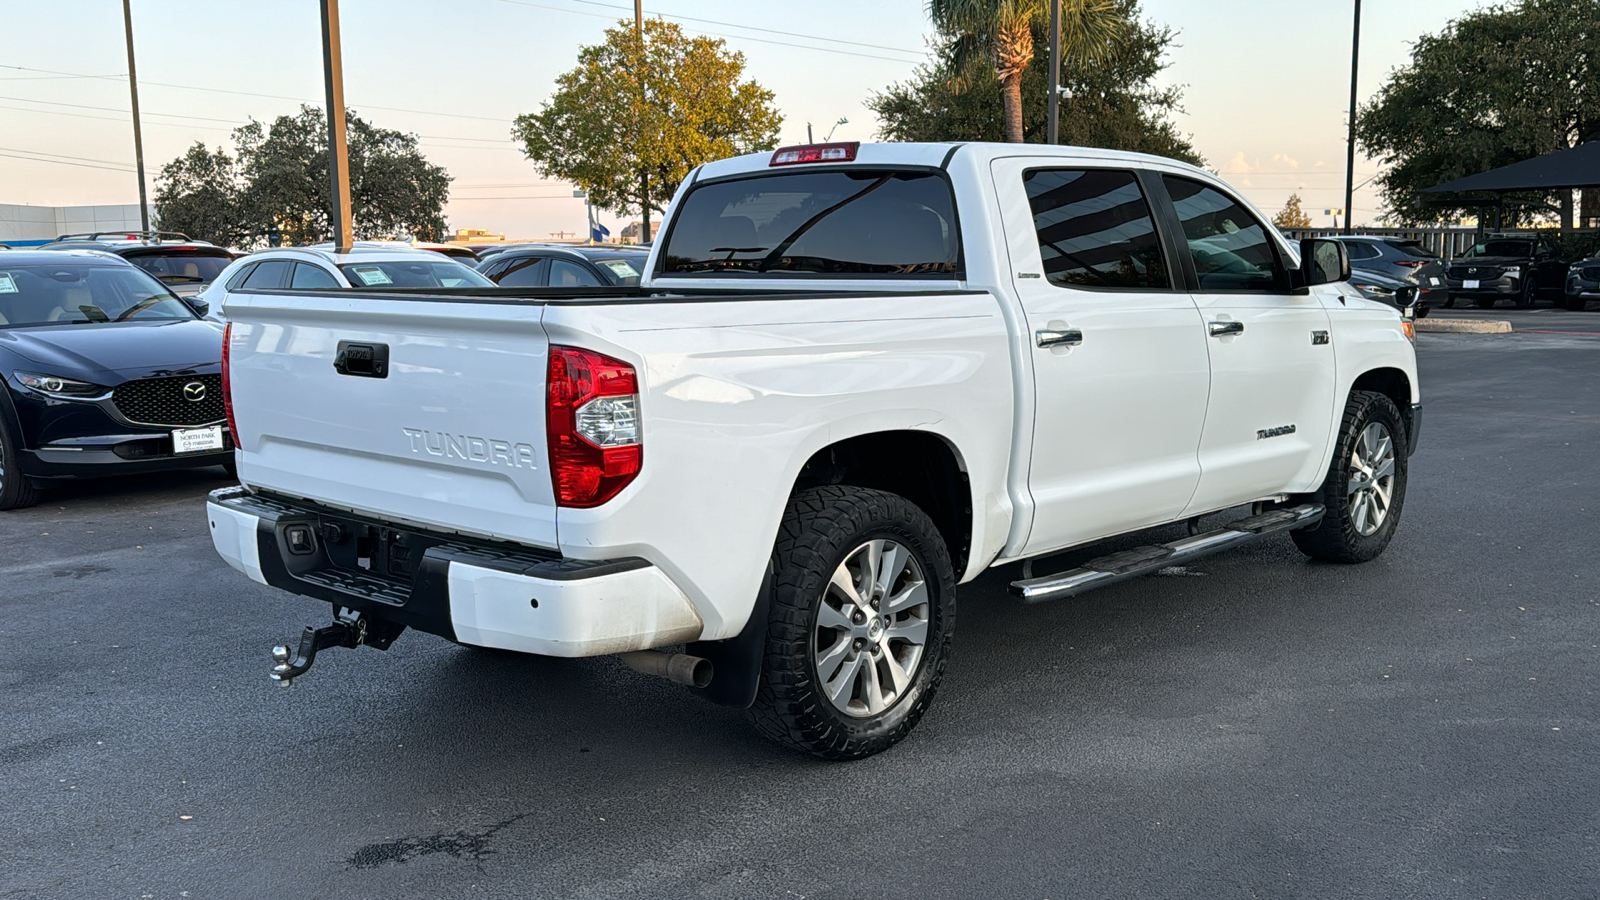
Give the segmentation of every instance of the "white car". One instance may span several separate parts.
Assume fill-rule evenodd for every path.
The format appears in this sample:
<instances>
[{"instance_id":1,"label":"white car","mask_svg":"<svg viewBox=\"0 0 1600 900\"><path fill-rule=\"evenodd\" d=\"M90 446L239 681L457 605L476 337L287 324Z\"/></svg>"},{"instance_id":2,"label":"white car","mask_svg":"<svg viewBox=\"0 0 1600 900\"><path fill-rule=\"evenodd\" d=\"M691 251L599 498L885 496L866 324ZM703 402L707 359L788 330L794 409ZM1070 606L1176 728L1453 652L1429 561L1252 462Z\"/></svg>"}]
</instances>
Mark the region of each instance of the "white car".
<instances>
[{"instance_id":1,"label":"white car","mask_svg":"<svg viewBox=\"0 0 1600 900\"><path fill-rule=\"evenodd\" d=\"M445 255L428 250L358 244L342 255L329 247L276 248L251 254L233 261L198 298L209 305L208 317L225 322L225 308L232 294L242 291L277 290L294 291L352 289L493 287L493 283L468 266Z\"/></svg>"},{"instance_id":2,"label":"white car","mask_svg":"<svg viewBox=\"0 0 1600 900\"><path fill-rule=\"evenodd\" d=\"M1359 563L1380 555L1397 529L1422 417L1413 334L1398 310L1356 293L1340 243L1308 239L1295 248L1217 176L1169 159L1104 150L1039 145L847 143L785 148L702 165L681 184L638 286L365 293L246 291L230 297L226 372L242 486L213 494L207 509L216 550L250 579L331 604L335 621L273 651L280 682L303 675L322 647L387 646L407 627L473 646L564 657L622 654L627 663L689 685L714 702L748 709L768 737L829 759L858 758L887 748L913 729L938 687L952 639L957 586L1003 564L1021 564L1013 590L1025 603L1068 597L1276 533L1315 559ZM1060 552L1157 526L1189 522L1190 536L1096 558L1062 572L1045 568ZM1232 512L1232 521L1202 532L1199 517Z\"/></svg>"}]
</instances>

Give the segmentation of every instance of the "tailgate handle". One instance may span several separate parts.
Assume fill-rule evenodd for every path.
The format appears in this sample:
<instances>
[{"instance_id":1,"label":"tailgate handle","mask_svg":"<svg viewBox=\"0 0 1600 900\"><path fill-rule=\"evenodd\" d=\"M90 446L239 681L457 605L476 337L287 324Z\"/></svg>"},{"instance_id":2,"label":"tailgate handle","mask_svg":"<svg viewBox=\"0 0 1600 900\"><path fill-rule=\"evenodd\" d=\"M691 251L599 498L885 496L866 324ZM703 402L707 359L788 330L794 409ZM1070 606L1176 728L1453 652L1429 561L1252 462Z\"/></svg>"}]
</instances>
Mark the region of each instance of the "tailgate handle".
<instances>
[{"instance_id":1,"label":"tailgate handle","mask_svg":"<svg viewBox=\"0 0 1600 900\"><path fill-rule=\"evenodd\" d=\"M389 349L387 344L349 341L339 341L334 366L338 374L362 377L387 378L389 366Z\"/></svg>"}]
</instances>

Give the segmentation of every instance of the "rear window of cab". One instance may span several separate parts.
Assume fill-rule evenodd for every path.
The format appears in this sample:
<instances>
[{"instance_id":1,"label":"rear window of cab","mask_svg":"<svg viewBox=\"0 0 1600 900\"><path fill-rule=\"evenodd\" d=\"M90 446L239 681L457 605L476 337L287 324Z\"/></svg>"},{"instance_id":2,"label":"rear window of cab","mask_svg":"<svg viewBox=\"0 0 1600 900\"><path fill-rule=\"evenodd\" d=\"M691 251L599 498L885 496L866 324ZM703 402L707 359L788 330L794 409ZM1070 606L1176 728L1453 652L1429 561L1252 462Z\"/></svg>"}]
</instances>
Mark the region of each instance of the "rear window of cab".
<instances>
[{"instance_id":1,"label":"rear window of cab","mask_svg":"<svg viewBox=\"0 0 1600 900\"><path fill-rule=\"evenodd\" d=\"M667 276L888 278L959 278L961 267L961 247L951 186L942 173L899 170L850 170L792 172L716 181L694 187L680 202L666 238L659 272Z\"/></svg>"}]
</instances>

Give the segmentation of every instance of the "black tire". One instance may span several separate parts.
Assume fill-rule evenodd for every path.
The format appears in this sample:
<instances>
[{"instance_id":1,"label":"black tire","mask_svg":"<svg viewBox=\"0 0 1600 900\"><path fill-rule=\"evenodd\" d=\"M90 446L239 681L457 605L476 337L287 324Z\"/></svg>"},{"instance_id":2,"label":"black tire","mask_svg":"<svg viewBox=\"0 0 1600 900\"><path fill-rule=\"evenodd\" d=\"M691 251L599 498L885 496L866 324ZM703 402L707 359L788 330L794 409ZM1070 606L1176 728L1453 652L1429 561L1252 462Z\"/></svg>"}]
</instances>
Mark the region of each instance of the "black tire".
<instances>
[{"instance_id":1,"label":"black tire","mask_svg":"<svg viewBox=\"0 0 1600 900\"><path fill-rule=\"evenodd\" d=\"M931 702L942 677L955 621L955 578L950 557L935 525L921 509L896 494L848 486L830 486L803 490L790 498L773 554L773 585L760 687L749 713L754 725L769 739L828 760L861 759L890 748L913 729ZM926 630L922 651L904 689L880 713L851 715L839 709L824 690L815 647L820 611L829 593L830 578L870 540L889 539L907 550L920 570L926 594ZM875 650L849 653L852 663L860 655L863 674L869 664L877 672L882 654ZM887 630L881 645L893 655Z\"/></svg>"},{"instance_id":2,"label":"black tire","mask_svg":"<svg viewBox=\"0 0 1600 900\"><path fill-rule=\"evenodd\" d=\"M3 398L0 398L0 511L31 507L39 503L40 493L20 471L18 448L20 431L12 420Z\"/></svg>"},{"instance_id":3,"label":"black tire","mask_svg":"<svg viewBox=\"0 0 1600 900\"><path fill-rule=\"evenodd\" d=\"M1447 298L1441 306L1444 309L1450 309L1454 308L1456 301L1456 296L1447 294Z\"/></svg>"},{"instance_id":4,"label":"black tire","mask_svg":"<svg viewBox=\"0 0 1600 900\"><path fill-rule=\"evenodd\" d=\"M1496 303L1498 298L1491 296L1481 296L1473 298L1476 308L1483 309L1491 309Z\"/></svg>"},{"instance_id":5,"label":"black tire","mask_svg":"<svg viewBox=\"0 0 1600 900\"><path fill-rule=\"evenodd\" d=\"M1409 440L1405 423L1397 407L1387 396L1375 392L1353 391L1347 403L1329 472L1321 488L1316 493L1300 496L1297 502L1316 502L1326 507L1326 514L1316 527L1291 532L1297 547L1310 558L1331 562L1356 563L1369 561L1382 553L1393 536L1403 509L1408 473L1407 445ZM1351 460L1364 431L1373 424L1382 425L1393 444L1393 472L1385 514L1373 532L1366 534L1348 486L1359 470Z\"/></svg>"},{"instance_id":6,"label":"black tire","mask_svg":"<svg viewBox=\"0 0 1600 900\"><path fill-rule=\"evenodd\" d=\"M1531 274L1523 280L1522 290L1516 301L1516 307L1520 309L1532 308L1538 296L1538 281L1537 276Z\"/></svg>"}]
</instances>

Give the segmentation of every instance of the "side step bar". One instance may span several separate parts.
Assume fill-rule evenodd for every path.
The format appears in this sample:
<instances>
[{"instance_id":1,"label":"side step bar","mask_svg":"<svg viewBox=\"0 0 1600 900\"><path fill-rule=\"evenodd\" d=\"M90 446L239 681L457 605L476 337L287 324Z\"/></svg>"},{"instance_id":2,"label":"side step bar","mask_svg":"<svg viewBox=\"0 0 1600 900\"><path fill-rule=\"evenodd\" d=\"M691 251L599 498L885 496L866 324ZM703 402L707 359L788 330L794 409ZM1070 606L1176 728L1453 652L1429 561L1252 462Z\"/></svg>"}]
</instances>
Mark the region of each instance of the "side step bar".
<instances>
[{"instance_id":1,"label":"side step bar","mask_svg":"<svg viewBox=\"0 0 1600 900\"><path fill-rule=\"evenodd\" d=\"M1093 590L1168 567L1183 564L1248 542L1264 536L1314 525L1324 517L1325 507L1320 504L1305 504L1295 507L1269 511L1232 522L1221 528L1168 543L1131 549L1093 560L1078 568L1054 575L1019 580L1011 583L1011 591L1027 604L1077 596Z\"/></svg>"}]
</instances>

